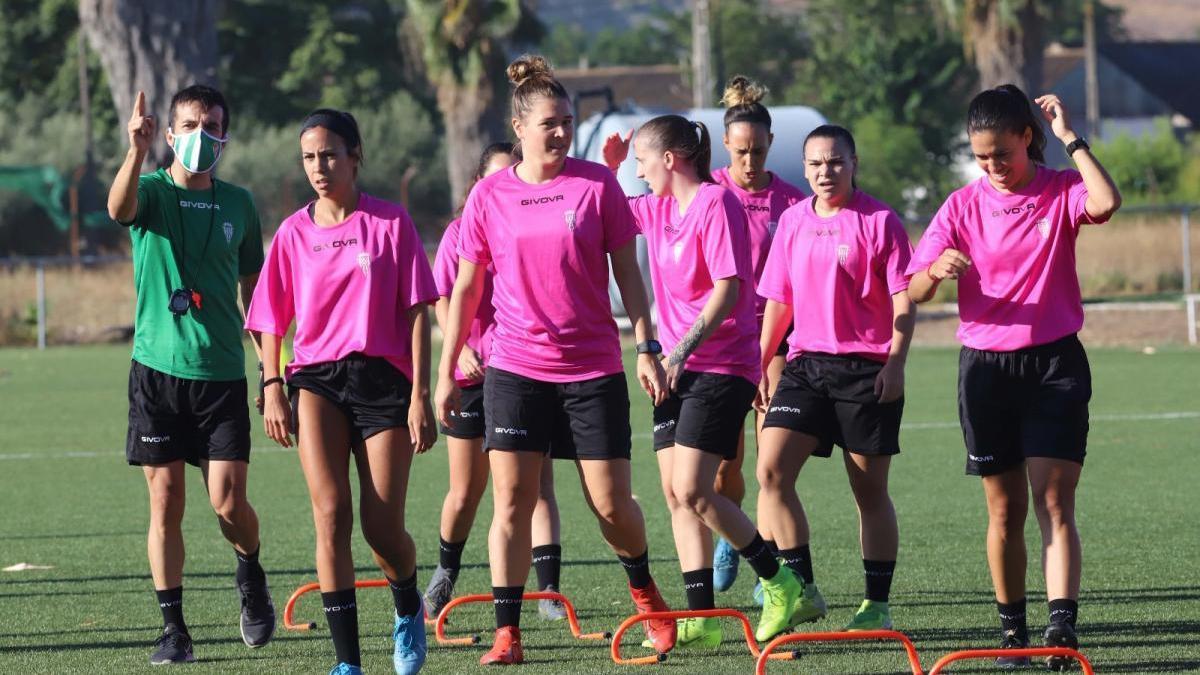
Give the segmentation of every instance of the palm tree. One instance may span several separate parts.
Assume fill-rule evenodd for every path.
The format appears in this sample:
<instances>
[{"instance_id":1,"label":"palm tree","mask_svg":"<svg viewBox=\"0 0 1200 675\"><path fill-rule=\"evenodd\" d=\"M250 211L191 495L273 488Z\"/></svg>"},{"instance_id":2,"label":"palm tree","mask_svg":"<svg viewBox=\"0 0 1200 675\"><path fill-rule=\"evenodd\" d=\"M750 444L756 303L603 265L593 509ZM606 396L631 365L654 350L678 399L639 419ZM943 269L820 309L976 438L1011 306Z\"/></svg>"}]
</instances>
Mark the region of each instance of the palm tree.
<instances>
[{"instance_id":1,"label":"palm tree","mask_svg":"<svg viewBox=\"0 0 1200 675\"><path fill-rule=\"evenodd\" d=\"M504 72L507 58L503 45L518 31L522 23L524 9L520 0L407 0L409 14L421 38L426 72L437 93L437 105L443 118L452 202L460 199L470 185L480 153L487 143L508 138Z\"/></svg>"},{"instance_id":2,"label":"palm tree","mask_svg":"<svg viewBox=\"0 0 1200 675\"><path fill-rule=\"evenodd\" d=\"M1044 35L1043 24L1050 9L1045 0L936 0L939 7L949 24L962 31L967 55L975 64L980 76L979 86L985 89L1008 83L1014 83L1033 96L1042 86Z\"/></svg>"}]
</instances>

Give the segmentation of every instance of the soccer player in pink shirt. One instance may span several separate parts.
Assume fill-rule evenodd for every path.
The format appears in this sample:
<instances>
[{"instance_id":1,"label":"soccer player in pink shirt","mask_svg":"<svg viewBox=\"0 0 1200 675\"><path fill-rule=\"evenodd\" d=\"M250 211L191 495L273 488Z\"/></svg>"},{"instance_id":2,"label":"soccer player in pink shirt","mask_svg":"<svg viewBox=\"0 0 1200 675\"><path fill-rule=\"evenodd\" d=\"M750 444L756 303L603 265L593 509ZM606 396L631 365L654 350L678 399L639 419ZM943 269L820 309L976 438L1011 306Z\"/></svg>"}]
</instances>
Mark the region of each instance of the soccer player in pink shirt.
<instances>
[{"instance_id":1,"label":"soccer player in pink shirt","mask_svg":"<svg viewBox=\"0 0 1200 675\"><path fill-rule=\"evenodd\" d=\"M713 180L734 194L745 208L755 285L761 277L781 213L806 197L803 191L766 169L768 154L773 141L772 120L769 111L761 102L768 92L765 86L739 75L731 79L721 101L726 105L723 142L730 157L730 165L712 172ZM745 441L744 435L738 435L737 457L722 461L716 477L716 490L740 506L745 496L745 483L742 472ZM740 557L728 541L720 537L714 551L714 586L717 591L727 591L736 581ZM781 343L781 351L772 357L767 375L768 390L773 392L784 367L787 343ZM778 547L765 523L759 522L758 528L769 548L778 555ZM756 294L756 314L760 329L767 299ZM761 430L762 416L755 414L756 440ZM761 586L755 585L755 601L761 606Z\"/></svg>"},{"instance_id":2,"label":"soccer player in pink shirt","mask_svg":"<svg viewBox=\"0 0 1200 675\"><path fill-rule=\"evenodd\" d=\"M728 539L751 565L763 584L764 608L756 633L758 641L767 641L793 625L792 617L804 587L789 568L782 567L751 521L736 503L717 492L714 483L720 463L735 456L743 425L761 375L749 239L743 207L732 192L714 183L709 171L711 148L707 127L677 115L663 115L640 127L633 142L639 177L645 179L652 193L629 200L640 230L646 238L661 333L668 349L666 378L672 394L653 411L654 444L691 611L714 608L711 530ZM722 640L720 625L716 618L687 618L679 621L679 646L715 647ZM614 172L628 153L628 138L613 134L606 142L604 156Z\"/></svg>"},{"instance_id":3,"label":"soccer player in pink shirt","mask_svg":"<svg viewBox=\"0 0 1200 675\"><path fill-rule=\"evenodd\" d=\"M636 362L639 384L656 403L665 398L664 372L648 346L656 344L634 248L637 228L619 183L603 165L567 157L574 131L570 99L542 57L525 55L509 65L508 76L514 87L512 125L522 147L523 161L480 181L472 190L461 218L459 268L450 302L435 399L439 420L447 426L462 404L453 369L481 300L487 267L494 264L493 295L496 323L484 381L485 439L493 482L494 516L488 540L497 627L495 642L481 664L512 664L524 661L519 628L521 600L531 558L531 520L542 466L551 447L566 448L575 459L587 498L605 537L619 557L629 579L630 591L639 612L667 609L650 575L644 519L631 493L629 400L617 327L611 313L607 291L609 260L641 351ZM655 619L644 626L655 649L663 654L675 646L675 621Z\"/></svg>"},{"instance_id":4,"label":"soccer player in pink shirt","mask_svg":"<svg viewBox=\"0 0 1200 675\"><path fill-rule=\"evenodd\" d=\"M1086 451L1091 380L1087 356L1076 335L1084 321L1075 261L1075 246L1081 225L1104 223L1122 203L1117 187L1082 138L1073 131L1067 111L1053 93L1036 98L1037 113L1024 92L1011 84L977 94L968 107L967 128L971 149L984 176L951 194L928 226L908 267L910 296L919 303L929 300L944 279L957 280L960 321L959 412L967 452L966 473L980 476L988 509L987 552L1001 622L1003 648L1027 646L1024 525L1028 510L1030 488L1042 538L1042 556L1049 607L1049 624L1044 636L1046 645L1077 647L1076 624L1081 564L1081 547L1074 514L1075 493ZM1054 170L1044 165L1046 139L1038 112L1063 144L1078 170ZM1028 664L1027 658L1004 658L999 664L1012 667ZM1065 669L1070 660L1050 658L1046 664L1052 669Z\"/></svg>"},{"instance_id":5,"label":"soccer player in pink shirt","mask_svg":"<svg viewBox=\"0 0 1200 675\"><path fill-rule=\"evenodd\" d=\"M891 457L899 453L899 430L903 405L904 368L915 322L915 308L905 293L908 283L904 274L912 248L899 218L891 208L856 187L857 156L854 140L848 129L827 124L812 130L804 142L805 175L815 195L784 212L757 291L768 299L761 337L764 373L791 323L793 330L787 341L787 365L774 393L768 392L766 380L760 385L759 411L765 413L756 473L761 486L759 519L770 524L784 560L805 580L805 593L795 620L810 622L826 615L826 604L814 582L807 517L795 488L798 475L809 456L830 457L835 444L843 448L843 459L859 515L866 597L845 628L849 630L885 629L893 626L888 601L898 548L898 526L887 486Z\"/></svg>"},{"instance_id":6,"label":"soccer player in pink shirt","mask_svg":"<svg viewBox=\"0 0 1200 675\"><path fill-rule=\"evenodd\" d=\"M440 526L439 561L424 595L428 616L436 617L453 596L463 550L489 477L487 455L483 452L484 422L483 381L495 322L489 269L477 314L458 358L455 377L461 391L461 409L452 418L453 425L441 427L446 438L449 458L450 486L443 503ZM543 461L539 499L533 513L532 558L540 591L558 591L561 565L560 524L554 490L552 463ZM456 218L446 228L435 258L434 275L439 295L435 309L439 324L446 327L449 301L458 270L458 244L461 219ZM476 182L519 161L519 148L508 142L497 142L484 148L475 177ZM540 616L552 620L566 619L566 611L560 601L540 600L538 607Z\"/></svg>"},{"instance_id":7,"label":"soccer player in pink shirt","mask_svg":"<svg viewBox=\"0 0 1200 675\"><path fill-rule=\"evenodd\" d=\"M311 498L317 539L316 560L322 600L338 660L331 674L350 675L361 673L351 537L353 518L349 465L352 458L358 470L360 492L359 509L362 531L391 588L395 605L393 663L397 673L417 673L425 662L426 646L423 609L417 585L415 546L405 527L405 504L412 454L426 451L437 439L429 397L430 329L426 306L438 297L431 271L416 229L404 208L363 193L355 183L364 153L355 118L344 112L321 108L305 119L300 137L302 163L317 198L286 219L275 235L248 311L247 329L262 335L265 384L264 421L267 435L284 447L291 447L290 431L297 431L298 453ZM291 406L278 370L280 341L295 320L294 358L287 366Z\"/></svg>"}]
</instances>

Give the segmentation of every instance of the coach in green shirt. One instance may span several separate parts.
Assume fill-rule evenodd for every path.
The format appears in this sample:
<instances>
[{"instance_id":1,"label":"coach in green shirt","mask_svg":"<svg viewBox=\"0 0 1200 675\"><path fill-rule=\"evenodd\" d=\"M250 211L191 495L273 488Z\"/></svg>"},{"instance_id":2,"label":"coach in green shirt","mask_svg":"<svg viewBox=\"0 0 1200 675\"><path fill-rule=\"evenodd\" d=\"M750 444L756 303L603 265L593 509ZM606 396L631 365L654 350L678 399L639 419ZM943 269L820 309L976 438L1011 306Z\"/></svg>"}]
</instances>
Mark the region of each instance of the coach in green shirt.
<instances>
[{"instance_id":1,"label":"coach in green shirt","mask_svg":"<svg viewBox=\"0 0 1200 675\"><path fill-rule=\"evenodd\" d=\"M222 93L208 86L193 85L173 96L165 138L175 154L170 167L139 177L138 172L153 141L156 125L139 91L128 127L130 149L114 180L108 199L109 215L130 229L136 293L135 335L129 383L129 425L126 450L127 462L142 467L149 491L150 513L148 555L164 626L150 658L152 664L193 662L192 641L182 612L183 539L181 525L185 502L185 462L200 467L222 532L235 549L241 606L240 624L243 641L252 648L267 644L275 629L275 613L259 558L258 518L246 498L250 429L242 336L243 316L238 304L239 284L244 305L252 294L264 257L260 222L250 192L211 175L225 143L230 114Z\"/></svg>"}]
</instances>

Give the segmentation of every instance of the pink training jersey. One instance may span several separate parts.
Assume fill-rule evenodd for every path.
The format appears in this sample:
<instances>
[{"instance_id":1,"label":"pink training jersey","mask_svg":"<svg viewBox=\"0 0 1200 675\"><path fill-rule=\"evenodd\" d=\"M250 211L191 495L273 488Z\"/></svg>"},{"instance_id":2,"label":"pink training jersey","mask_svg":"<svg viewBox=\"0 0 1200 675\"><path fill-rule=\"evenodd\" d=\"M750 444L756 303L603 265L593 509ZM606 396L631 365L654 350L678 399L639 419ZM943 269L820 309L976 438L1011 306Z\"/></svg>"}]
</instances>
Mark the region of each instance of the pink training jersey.
<instances>
[{"instance_id":1,"label":"pink training jersey","mask_svg":"<svg viewBox=\"0 0 1200 675\"><path fill-rule=\"evenodd\" d=\"M475 265L495 265L493 294L496 321L488 366L544 382L576 382L619 373L623 370L618 330L608 301L608 254L630 242L638 233L619 183L607 167L591 162L568 157L558 177L538 186L521 181L514 166L482 179L471 191L461 219L459 256Z\"/></svg>"},{"instance_id":2,"label":"pink training jersey","mask_svg":"<svg viewBox=\"0 0 1200 675\"><path fill-rule=\"evenodd\" d=\"M745 209L754 278L756 284L761 278L780 217L786 209L803 200L806 195L802 190L771 173L771 181L765 188L752 192L739 187L730 176L729 170L727 166L711 173L716 183L725 187L735 196ZM756 294L756 313L761 326L767 299Z\"/></svg>"},{"instance_id":3,"label":"pink training jersey","mask_svg":"<svg viewBox=\"0 0 1200 675\"><path fill-rule=\"evenodd\" d=\"M478 354L482 363L487 364L495 321L492 303L493 288L492 275L494 271L490 265L484 277L483 291L479 307L468 331L466 345ZM446 228L436 254L433 273L438 295L447 298L451 297L458 271L458 247L461 219L455 219ZM456 365L455 376L457 382L461 387L481 382L466 378Z\"/></svg>"},{"instance_id":4,"label":"pink training jersey","mask_svg":"<svg viewBox=\"0 0 1200 675\"><path fill-rule=\"evenodd\" d=\"M288 376L304 366L335 361L355 352L384 358L411 380L413 375L411 341L407 310L417 305L434 301L438 295L427 258L410 216L401 206L361 193L357 210L345 221L333 227L319 227L312 221L307 205L287 218L275 234L247 312L246 329L283 336L295 318L294 357L287 367Z\"/></svg>"},{"instance_id":5,"label":"pink training jersey","mask_svg":"<svg viewBox=\"0 0 1200 675\"><path fill-rule=\"evenodd\" d=\"M913 249L898 217L888 206L859 190L841 210L826 218L815 213L812 197L786 210L780 220L779 233L772 248L757 290L760 295L792 307L794 329L788 341L788 361L805 353L855 355L886 362L893 334L893 295L907 289L906 269Z\"/></svg>"},{"instance_id":6,"label":"pink training jersey","mask_svg":"<svg viewBox=\"0 0 1200 675\"><path fill-rule=\"evenodd\" d=\"M734 194L720 186L704 182L682 216L675 199L644 195L629 200L637 222L647 241L661 339L666 353L670 353L696 321L713 291L715 280L737 277L740 281L737 301L732 311L709 337L688 357L685 370L741 376L757 385L761 374L751 260L744 211Z\"/></svg>"},{"instance_id":7,"label":"pink training jersey","mask_svg":"<svg viewBox=\"0 0 1200 675\"><path fill-rule=\"evenodd\" d=\"M1076 268L1075 247L1079 224L1096 222L1084 210L1088 194L1079 171L1061 171L1038 166L1034 179L1024 188L1010 195L997 191L984 176L951 194L934 217L920 241L906 274L923 273L948 247L962 251L973 263L957 281L960 324L957 335L963 345L980 350L1009 351L1049 343L1082 329L1083 312Z\"/></svg>"}]
</instances>

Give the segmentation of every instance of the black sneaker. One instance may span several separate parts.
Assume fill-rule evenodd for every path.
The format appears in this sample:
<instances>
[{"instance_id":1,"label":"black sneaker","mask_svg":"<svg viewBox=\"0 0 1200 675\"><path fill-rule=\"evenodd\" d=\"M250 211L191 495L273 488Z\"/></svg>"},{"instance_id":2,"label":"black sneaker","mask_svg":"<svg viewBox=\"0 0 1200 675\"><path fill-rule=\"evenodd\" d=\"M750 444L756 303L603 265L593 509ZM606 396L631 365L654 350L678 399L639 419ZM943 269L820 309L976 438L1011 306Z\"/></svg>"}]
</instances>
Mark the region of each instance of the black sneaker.
<instances>
[{"instance_id":1,"label":"black sneaker","mask_svg":"<svg viewBox=\"0 0 1200 675\"><path fill-rule=\"evenodd\" d=\"M275 630L276 622L275 611L265 577L259 581L248 581L238 585L241 598L240 627L243 643L252 648L257 648L269 643Z\"/></svg>"},{"instance_id":2,"label":"black sneaker","mask_svg":"<svg viewBox=\"0 0 1200 675\"><path fill-rule=\"evenodd\" d=\"M155 642L155 650L150 657L150 664L155 665L160 665L190 663L196 661L193 653L192 642L189 635L172 624L167 626Z\"/></svg>"},{"instance_id":3,"label":"black sneaker","mask_svg":"<svg viewBox=\"0 0 1200 675\"><path fill-rule=\"evenodd\" d=\"M1045 647L1064 647L1074 649L1078 649L1078 639L1074 627L1065 622L1053 622L1047 628L1044 635ZM1046 658L1046 667L1052 671L1067 671L1075 660L1068 657L1056 657L1052 656Z\"/></svg>"},{"instance_id":4,"label":"black sneaker","mask_svg":"<svg viewBox=\"0 0 1200 675\"><path fill-rule=\"evenodd\" d=\"M1021 649L1029 647L1028 637L1016 630L1003 631L1000 649ZM1029 657L1021 656L1015 656L1013 657L998 657L995 663L998 668L1011 669L1029 667L1031 664Z\"/></svg>"}]
</instances>

